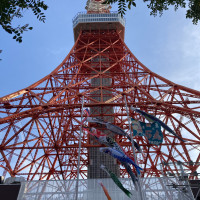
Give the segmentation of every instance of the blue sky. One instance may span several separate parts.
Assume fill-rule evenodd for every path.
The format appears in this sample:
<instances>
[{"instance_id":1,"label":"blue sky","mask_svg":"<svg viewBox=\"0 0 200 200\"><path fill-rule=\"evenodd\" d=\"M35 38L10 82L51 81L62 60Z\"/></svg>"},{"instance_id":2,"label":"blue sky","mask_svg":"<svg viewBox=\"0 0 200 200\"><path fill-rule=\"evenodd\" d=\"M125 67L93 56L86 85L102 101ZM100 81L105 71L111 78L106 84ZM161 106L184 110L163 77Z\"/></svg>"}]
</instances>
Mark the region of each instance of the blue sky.
<instances>
[{"instance_id":1,"label":"blue sky","mask_svg":"<svg viewBox=\"0 0 200 200\"><path fill-rule=\"evenodd\" d=\"M198 90L200 90L199 78L200 72L200 26L192 24L191 20L185 18L185 10L181 9L176 12L172 8L164 13L162 17L154 17L149 15L149 10L143 2L137 2L137 8L127 12L125 17L126 19L125 42L136 57L152 71L176 83ZM85 11L86 0L76 0L72 1L66 0L62 0L56 1L51 0L47 1L49 8L46 14L47 19L45 24L39 21L28 11L24 11L24 18L15 21L16 24L20 23L23 24L28 23L35 28L23 35L23 43L19 44L12 39L12 36L6 33L2 29L0 32L0 49L4 49L0 56L3 60L0 63L0 97L4 96L11 93L28 86L45 76L58 66L67 55L73 46L74 42L72 24L72 19L79 11ZM112 10L118 10L115 5Z\"/></svg>"}]
</instances>

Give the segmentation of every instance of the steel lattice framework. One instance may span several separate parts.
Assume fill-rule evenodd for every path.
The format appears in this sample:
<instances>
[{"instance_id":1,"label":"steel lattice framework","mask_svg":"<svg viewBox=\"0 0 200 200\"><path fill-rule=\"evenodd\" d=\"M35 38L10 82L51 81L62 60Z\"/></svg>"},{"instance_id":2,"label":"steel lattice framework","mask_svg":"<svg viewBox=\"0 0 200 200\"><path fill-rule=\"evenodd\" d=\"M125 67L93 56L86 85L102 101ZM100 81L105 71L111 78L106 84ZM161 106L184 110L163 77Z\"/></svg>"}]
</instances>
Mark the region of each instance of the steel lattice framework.
<instances>
[{"instance_id":1,"label":"steel lattice framework","mask_svg":"<svg viewBox=\"0 0 200 200\"><path fill-rule=\"evenodd\" d=\"M80 134L81 114L81 104L84 95L84 107L89 109L112 107L114 111L114 124L128 132L128 125L124 97L126 96L129 108L133 106L156 116L171 127L174 131L186 141L185 143L163 130L164 138L163 144L159 146L150 145L145 137L133 137L141 146L143 153L136 152L139 165L144 168L143 177L161 176L162 172L180 173L175 162L182 161L187 172L193 174L198 171L200 156L199 152L200 148L200 92L174 83L158 75L147 68L134 56L120 37L119 31L113 30L95 30L93 31L81 31L72 49L60 65L51 73L39 81L24 89L0 98L0 168L6 171L12 176L24 176L27 180L40 179L75 179L77 175L78 145L78 139ZM90 147L99 147L100 145L92 143L87 132L83 130L80 164L80 174L82 178L87 178L87 169L89 162L88 156ZM124 137L118 135L115 140L131 155L132 151L130 142ZM143 118L129 109L131 117L145 121ZM100 79L100 86L91 85L91 79ZM107 86L102 84L102 79L109 78L112 83ZM121 177L129 177L121 165L120 172ZM101 116L92 114L93 117L109 117L109 114L101 114ZM84 126L91 126L85 122Z\"/></svg>"}]
</instances>

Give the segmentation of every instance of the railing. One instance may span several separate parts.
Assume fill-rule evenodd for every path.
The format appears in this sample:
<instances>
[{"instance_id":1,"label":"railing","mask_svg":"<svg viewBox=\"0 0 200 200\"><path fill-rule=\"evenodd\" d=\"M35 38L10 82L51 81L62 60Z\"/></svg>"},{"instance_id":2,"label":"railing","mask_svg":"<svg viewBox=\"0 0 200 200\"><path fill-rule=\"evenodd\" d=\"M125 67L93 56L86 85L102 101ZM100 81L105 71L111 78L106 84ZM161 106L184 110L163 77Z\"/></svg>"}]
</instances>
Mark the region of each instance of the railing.
<instances>
[{"instance_id":1,"label":"railing","mask_svg":"<svg viewBox=\"0 0 200 200\"><path fill-rule=\"evenodd\" d=\"M21 182L22 187L18 200L58 200L75 200L75 190L76 180L61 180L57 181L50 180L48 181L31 181ZM142 185L142 189L144 193L146 200L179 200L177 199L186 200L195 200L190 194L188 190L182 190L187 187L183 183L183 182L175 178L169 178L165 177L159 178L155 178L141 178ZM106 178L108 179L88 179L80 180L79 185L78 200L102 200L107 199L100 185L99 184L99 180L106 187L110 195L113 200L130 200L123 192L123 191L118 188L112 179ZM125 188L129 190L133 194L131 200L139 200L131 179L121 178L120 180ZM172 184L178 187L171 187Z\"/></svg>"},{"instance_id":2,"label":"railing","mask_svg":"<svg viewBox=\"0 0 200 200\"><path fill-rule=\"evenodd\" d=\"M79 13L74 17L72 21L73 23L73 28L76 27L77 24L82 23L86 23L103 22L120 22L124 27L125 25L125 20L121 15L116 12L108 13L97 13L89 14L82 12Z\"/></svg>"}]
</instances>

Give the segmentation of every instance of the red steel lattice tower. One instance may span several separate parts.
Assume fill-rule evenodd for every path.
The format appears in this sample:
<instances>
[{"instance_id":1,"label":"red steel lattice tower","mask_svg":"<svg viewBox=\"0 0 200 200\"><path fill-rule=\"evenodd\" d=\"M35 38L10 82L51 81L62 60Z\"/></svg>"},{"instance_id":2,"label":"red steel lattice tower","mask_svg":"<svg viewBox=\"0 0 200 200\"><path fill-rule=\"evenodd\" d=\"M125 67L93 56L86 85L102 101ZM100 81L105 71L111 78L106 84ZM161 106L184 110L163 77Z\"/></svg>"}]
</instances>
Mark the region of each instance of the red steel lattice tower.
<instances>
[{"instance_id":1,"label":"red steel lattice tower","mask_svg":"<svg viewBox=\"0 0 200 200\"><path fill-rule=\"evenodd\" d=\"M198 172L200 157L199 151L200 147L200 92L174 83L162 77L148 69L133 55L124 42L124 19L116 13L109 13L110 6L102 5L100 1L90 0L87 4L87 13L80 13L73 19L74 27L75 44L67 56L57 68L45 77L28 87L0 98L0 168L3 175L4 169L11 176L24 176L27 180L40 179L75 179L77 175L78 152L81 118L81 111L82 101L84 96L84 107L90 109L92 116L111 120L116 125L128 132L128 123L124 99L126 95L128 107L133 106L156 116L170 127L187 142L183 142L163 129L164 139L163 144L159 146L150 145L145 137L133 137L142 148L142 153L136 152L138 163L144 169L142 177L162 176L161 167L164 172L178 173L177 161L183 161L186 172L196 176ZM83 130L80 161L80 175L83 179L88 177L88 166L93 164L90 159L90 148L97 148L101 146L93 141L87 132ZM116 136L116 141L131 155L132 151L130 142L124 136ZM143 118L129 109L131 116L137 119L144 120ZM120 177L128 177L125 169L120 167Z\"/></svg>"}]
</instances>

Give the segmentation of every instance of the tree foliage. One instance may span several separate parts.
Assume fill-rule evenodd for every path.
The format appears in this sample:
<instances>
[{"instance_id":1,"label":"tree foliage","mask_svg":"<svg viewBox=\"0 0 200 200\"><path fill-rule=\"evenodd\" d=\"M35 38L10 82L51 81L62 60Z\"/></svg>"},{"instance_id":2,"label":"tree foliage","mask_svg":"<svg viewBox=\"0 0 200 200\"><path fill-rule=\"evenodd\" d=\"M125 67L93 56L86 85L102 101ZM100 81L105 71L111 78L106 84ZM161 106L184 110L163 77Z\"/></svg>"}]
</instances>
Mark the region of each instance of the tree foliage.
<instances>
[{"instance_id":1,"label":"tree foliage","mask_svg":"<svg viewBox=\"0 0 200 200\"><path fill-rule=\"evenodd\" d=\"M45 16L43 12L45 9L46 11L48 7L43 0L0 0L0 24L3 29L10 34L12 34L14 39L18 42L22 42L22 35L24 31L32 30L32 27L29 26L29 24L15 26L14 28L13 23L14 19L23 17L24 10L31 10L38 19L40 21L45 22ZM150 14L154 16L162 15L164 11L169 9L169 7L174 7L175 11L179 8L186 8L186 18L190 18L194 24L198 23L200 19L200 0L142 0L147 6L150 10ZM118 3L118 10L121 15L125 15L126 10L136 6L136 0L105 0L104 4L105 3L113 4L114 3Z\"/></svg>"},{"instance_id":2,"label":"tree foliage","mask_svg":"<svg viewBox=\"0 0 200 200\"><path fill-rule=\"evenodd\" d=\"M22 35L24 31L32 30L32 27L29 26L29 24L21 25L19 25L15 27L13 25L13 21L17 18L22 18L23 16L24 10L31 10L38 19L40 21L45 22L45 16L42 10L47 10L47 5L43 2L45 1L37 0L0 0L0 25L7 33L15 35L13 37L18 43L22 42Z\"/></svg>"},{"instance_id":3,"label":"tree foliage","mask_svg":"<svg viewBox=\"0 0 200 200\"><path fill-rule=\"evenodd\" d=\"M186 8L186 18L188 18L192 19L193 24L197 24L200 19L200 0L143 0L143 2L147 4L147 6L150 10L150 14L154 16L157 16L159 13L160 17L166 9L167 11L171 6L174 7L175 11L179 8ZM121 15L124 15L127 9L131 9L131 5L132 6L136 7L136 3L135 0L105 0L104 4L105 3L111 4L116 3L118 3L118 10Z\"/></svg>"}]
</instances>

